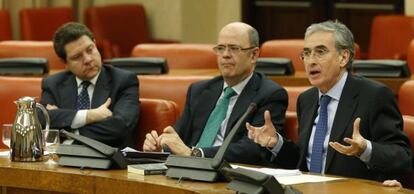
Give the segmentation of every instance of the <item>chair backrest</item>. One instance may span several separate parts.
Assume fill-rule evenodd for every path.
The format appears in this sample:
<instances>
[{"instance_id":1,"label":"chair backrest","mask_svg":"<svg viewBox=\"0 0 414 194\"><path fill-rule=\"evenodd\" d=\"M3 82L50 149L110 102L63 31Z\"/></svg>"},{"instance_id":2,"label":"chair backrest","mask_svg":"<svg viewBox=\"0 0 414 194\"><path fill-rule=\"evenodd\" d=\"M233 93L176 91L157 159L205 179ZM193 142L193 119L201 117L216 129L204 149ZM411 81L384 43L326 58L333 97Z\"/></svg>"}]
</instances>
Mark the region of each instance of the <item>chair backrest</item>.
<instances>
[{"instance_id":1,"label":"chair backrest","mask_svg":"<svg viewBox=\"0 0 414 194\"><path fill-rule=\"evenodd\" d=\"M147 24L145 10L143 6L139 4L134 4L132 5L113 5L98 7L91 7L85 10L85 22L94 34L96 39L98 42L109 41L111 45L117 46L119 50L121 57L129 57L134 46L140 43L146 43L150 42L150 37L149 28Z\"/></svg>"},{"instance_id":2,"label":"chair backrest","mask_svg":"<svg viewBox=\"0 0 414 194\"><path fill-rule=\"evenodd\" d=\"M37 99L40 99L41 93L41 79L43 78L38 77L34 78L26 77L6 77L0 76L0 106L2 110L0 113L0 127L3 124L14 123L15 116L17 109L15 103L13 102L23 96L28 96L37 97ZM0 148L5 148L5 146L0 142Z\"/></svg>"},{"instance_id":3,"label":"chair backrest","mask_svg":"<svg viewBox=\"0 0 414 194\"><path fill-rule=\"evenodd\" d=\"M407 115L403 115L404 125L404 129L403 129L405 133L408 137L410 141L411 145L411 151L414 152L414 117L412 116Z\"/></svg>"},{"instance_id":4,"label":"chair backrest","mask_svg":"<svg viewBox=\"0 0 414 194\"><path fill-rule=\"evenodd\" d=\"M212 77L206 76L153 76L149 75L147 76L138 76L140 84L139 91L141 98L148 98L169 100L175 102L177 105L177 117L179 117L182 112L185 105L187 94L188 87L193 83L198 81L205 80Z\"/></svg>"},{"instance_id":5,"label":"chair backrest","mask_svg":"<svg viewBox=\"0 0 414 194\"><path fill-rule=\"evenodd\" d=\"M414 116L414 80L411 80L404 82L401 86L399 90L398 97L398 102L401 113L401 114L405 115L409 115Z\"/></svg>"},{"instance_id":6,"label":"chair backrest","mask_svg":"<svg viewBox=\"0 0 414 194\"><path fill-rule=\"evenodd\" d=\"M213 50L214 44L141 44L134 47L131 56L134 57L161 57L166 58L168 64L170 69L215 69L218 67L217 60L217 56Z\"/></svg>"},{"instance_id":7,"label":"chair backrest","mask_svg":"<svg viewBox=\"0 0 414 194\"><path fill-rule=\"evenodd\" d=\"M71 7L58 7L54 8L29 8L20 10L20 32L21 40L29 40L48 41L52 40L54 34L57 29L62 25L68 22L73 21L72 12L73 12Z\"/></svg>"},{"instance_id":8,"label":"chair backrest","mask_svg":"<svg viewBox=\"0 0 414 194\"><path fill-rule=\"evenodd\" d=\"M288 58L292 60L293 65L296 72L304 72L305 68L303 62L300 58L300 53L302 52L304 45L304 40L302 39L280 39L278 40L271 40L264 42L260 48L260 57L266 58L267 57L277 57ZM358 44L355 44L355 54L354 59L359 59L361 54L360 53L360 48Z\"/></svg>"},{"instance_id":9,"label":"chair backrest","mask_svg":"<svg viewBox=\"0 0 414 194\"><path fill-rule=\"evenodd\" d=\"M295 112L296 114L296 105L299 94L305 91L311 87L309 86L284 86L284 87L288 93L288 106L287 111Z\"/></svg>"},{"instance_id":10,"label":"chair backrest","mask_svg":"<svg viewBox=\"0 0 414 194\"><path fill-rule=\"evenodd\" d=\"M303 63L299 57L304 45L304 40L302 39L284 39L279 40L271 40L264 42L260 48L260 57L280 57L287 58L291 59L294 67L295 71L301 72L305 71L305 69Z\"/></svg>"},{"instance_id":11,"label":"chair backrest","mask_svg":"<svg viewBox=\"0 0 414 194\"><path fill-rule=\"evenodd\" d=\"M56 54L53 47L53 43L50 41L2 41L0 44L0 58L6 58L29 57L35 57L44 58L48 59L49 70L62 70L65 68L65 64L63 62Z\"/></svg>"},{"instance_id":12,"label":"chair backrest","mask_svg":"<svg viewBox=\"0 0 414 194\"><path fill-rule=\"evenodd\" d=\"M406 55L407 48L410 42L414 37L414 16L396 15L379 15L374 18L371 29L370 42L368 52L368 59L400 59L404 60Z\"/></svg>"},{"instance_id":13,"label":"chair backrest","mask_svg":"<svg viewBox=\"0 0 414 194\"><path fill-rule=\"evenodd\" d=\"M414 74L414 37L413 39L410 43L407 51L407 60L408 66L410 70L411 73Z\"/></svg>"},{"instance_id":14,"label":"chair backrest","mask_svg":"<svg viewBox=\"0 0 414 194\"><path fill-rule=\"evenodd\" d=\"M0 10L0 41L7 40L11 40L12 38L12 33L11 26L10 15L8 11L6 10Z\"/></svg>"},{"instance_id":15,"label":"chair backrest","mask_svg":"<svg viewBox=\"0 0 414 194\"><path fill-rule=\"evenodd\" d=\"M171 125L174 125L176 121L176 115L177 107L176 103L171 101L158 99L150 99L140 98L141 105L140 106L140 115L136 133L137 133L136 146L137 149L142 149L146 134L155 129L160 135L164 128Z\"/></svg>"},{"instance_id":16,"label":"chair backrest","mask_svg":"<svg viewBox=\"0 0 414 194\"><path fill-rule=\"evenodd\" d=\"M408 137L410 141L411 147L411 152L414 153L414 118L413 116L403 115L404 125L404 129L403 129L405 133ZM405 188L414 189L414 171L410 173L403 176L402 179L402 183ZM412 162L414 166L414 157L413 155Z\"/></svg>"}]
</instances>

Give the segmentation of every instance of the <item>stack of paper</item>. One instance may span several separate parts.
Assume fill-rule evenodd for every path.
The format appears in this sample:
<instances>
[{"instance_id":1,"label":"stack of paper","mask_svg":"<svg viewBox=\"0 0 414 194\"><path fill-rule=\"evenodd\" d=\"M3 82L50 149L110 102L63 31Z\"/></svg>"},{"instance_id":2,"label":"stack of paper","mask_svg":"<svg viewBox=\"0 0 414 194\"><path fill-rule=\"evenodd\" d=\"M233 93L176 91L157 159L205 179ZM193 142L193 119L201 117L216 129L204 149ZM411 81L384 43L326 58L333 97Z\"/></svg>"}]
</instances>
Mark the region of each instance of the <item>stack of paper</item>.
<instances>
[{"instance_id":1,"label":"stack of paper","mask_svg":"<svg viewBox=\"0 0 414 194\"><path fill-rule=\"evenodd\" d=\"M283 169L261 168L255 168L236 165L231 165L233 169L234 168L243 168L255 171L274 176L277 180L280 183L284 185L288 185L304 183L321 182L331 181L336 180L344 179L345 178L328 177L320 175L313 175L303 174L297 169L291 170Z\"/></svg>"}]
</instances>

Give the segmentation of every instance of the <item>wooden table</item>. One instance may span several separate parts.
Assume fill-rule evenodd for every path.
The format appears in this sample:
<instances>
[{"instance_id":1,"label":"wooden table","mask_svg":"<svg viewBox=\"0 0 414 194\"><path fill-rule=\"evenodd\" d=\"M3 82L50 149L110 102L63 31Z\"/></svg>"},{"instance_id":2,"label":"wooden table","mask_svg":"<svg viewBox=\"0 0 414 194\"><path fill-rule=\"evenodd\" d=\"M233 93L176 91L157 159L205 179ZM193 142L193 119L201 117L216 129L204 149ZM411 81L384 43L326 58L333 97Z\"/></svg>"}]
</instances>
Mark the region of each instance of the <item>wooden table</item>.
<instances>
[{"instance_id":1,"label":"wooden table","mask_svg":"<svg viewBox=\"0 0 414 194\"><path fill-rule=\"evenodd\" d=\"M0 183L2 193L12 194L15 193L132 193L155 194L159 193L166 194L172 193L177 194L205 193L210 194L221 193L219 194L234 193L234 191L226 189L227 183L208 183L185 180L179 183L175 179L171 179L160 175L145 176L129 173L125 170L81 170L76 168L62 167L55 164L49 165L45 162L11 162L8 157L0 157ZM304 193L317 193L324 194L332 193L339 194L352 192L354 194L365 193L363 194L400 193L414 193L414 191L403 189L382 187L380 183L366 180L352 179L346 179L332 182L300 184L293 186Z\"/></svg>"}]
</instances>

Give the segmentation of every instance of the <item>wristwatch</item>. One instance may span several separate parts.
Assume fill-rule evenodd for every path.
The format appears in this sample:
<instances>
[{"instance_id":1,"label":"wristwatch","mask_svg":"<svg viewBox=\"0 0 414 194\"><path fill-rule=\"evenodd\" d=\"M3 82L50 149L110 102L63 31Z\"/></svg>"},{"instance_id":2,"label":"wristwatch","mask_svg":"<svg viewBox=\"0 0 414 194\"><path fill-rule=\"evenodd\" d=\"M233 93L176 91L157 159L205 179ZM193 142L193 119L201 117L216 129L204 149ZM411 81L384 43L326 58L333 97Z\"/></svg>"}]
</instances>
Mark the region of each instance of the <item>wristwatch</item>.
<instances>
[{"instance_id":1,"label":"wristwatch","mask_svg":"<svg viewBox=\"0 0 414 194\"><path fill-rule=\"evenodd\" d=\"M198 157L202 157L202 152L200 148L194 147L193 147L191 151L191 156Z\"/></svg>"}]
</instances>

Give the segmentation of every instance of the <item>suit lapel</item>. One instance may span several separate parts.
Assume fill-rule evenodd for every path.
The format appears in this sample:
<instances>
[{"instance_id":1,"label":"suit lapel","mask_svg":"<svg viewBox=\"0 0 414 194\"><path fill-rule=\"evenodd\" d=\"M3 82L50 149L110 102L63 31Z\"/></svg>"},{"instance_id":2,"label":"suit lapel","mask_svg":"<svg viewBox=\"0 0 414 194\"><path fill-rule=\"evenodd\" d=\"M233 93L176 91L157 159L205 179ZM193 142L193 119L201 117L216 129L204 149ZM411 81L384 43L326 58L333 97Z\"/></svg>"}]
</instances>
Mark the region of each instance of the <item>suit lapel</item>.
<instances>
[{"instance_id":1,"label":"suit lapel","mask_svg":"<svg viewBox=\"0 0 414 194\"><path fill-rule=\"evenodd\" d=\"M307 107L304 107L302 113L300 113L302 122L300 123L301 127L300 125L299 138L303 141L300 141L301 152L300 157L300 164L305 166L306 168L306 157L308 152L308 148L311 134L315 118L316 118L317 110L319 106L318 105L319 100L318 91L316 88L313 88L311 93L309 96L305 96L303 104Z\"/></svg>"},{"instance_id":2,"label":"suit lapel","mask_svg":"<svg viewBox=\"0 0 414 194\"><path fill-rule=\"evenodd\" d=\"M252 101L252 100L256 95L260 85L261 81L259 77L256 73L253 73L253 75L241 93L236 102L231 113L226 127L225 136L226 137L230 131L237 121L246 110Z\"/></svg>"},{"instance_id":3,"label":"suit lapel","mask_svg":"<svg viewBox=\"0 0 414 194\"><path fill-rule=\"evenodd\" d=\"M351 74L349 74L343 90L341 96L337 109L333 123L332 127L329 141L332 142L332 141L341 142L343 138L345 132L348 126L354 122L352 120L354 111L358 104L358 100L356 99L359 93L359 87L354 83L354 79ZM329 146L328 147L326 162L325 173L329 168L333 158L335 154L339 154L334 149Z\"/></svg>"},{"instance_id":4,"label":"suit lapel","mask_svg":"<svg viewBox=\"0 0 414 194\"><path fill-rule=\"evenodd\" d=\"M197 116L194 120L193 126L194 125L195 126L193 129L192 142L191 140L192 145L193 145L197 144L206 124L211 112L212 112L222 92L223 88L223 80L221 79L218 80L214 79L205 90L202 91L200 96L196 98L198 100L195 106L194 115L198 115Z\"/></svg>"},{"instance_id":5,"label":"suit lapel","mask_svg":"<svg viewBox=\"0 0 414 194\"><path fill-rule=\"evenodd\" d=\"M102 66L101 71L96 83L92 97L91 108L96 108L102 105L106 100L109 97L110 91L111 78L107 73L104 66ZM113 101L111 102L114 102L114 99L112 99Z\"/></svg>"},{"instance_id":6,"label":"suit lapel","mask_svg":"<svg viewBox=\"0 0 414 194\"><path fill-rule=\"evenodd\" d=\"M62 89L58 90L60 94L59 95L63 98L59 98L63 101L60 102L62 103L57 105L61 108L66 108L71 109L76 108L77 93L77 85L75 77L72 73L71 75L67 76L69 77L63 81L61 85L61 88Z\"/></svg>"}]
</instances>

